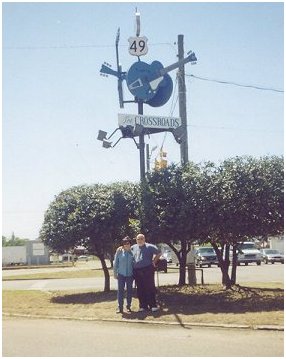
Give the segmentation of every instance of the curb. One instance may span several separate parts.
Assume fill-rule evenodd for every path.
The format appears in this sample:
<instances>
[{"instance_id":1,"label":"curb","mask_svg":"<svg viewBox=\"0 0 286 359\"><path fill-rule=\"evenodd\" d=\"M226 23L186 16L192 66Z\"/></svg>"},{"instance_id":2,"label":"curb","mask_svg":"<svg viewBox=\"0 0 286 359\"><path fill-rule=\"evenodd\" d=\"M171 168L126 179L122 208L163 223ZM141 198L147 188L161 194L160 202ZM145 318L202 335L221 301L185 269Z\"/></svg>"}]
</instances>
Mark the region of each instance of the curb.
<instances>
[{"instance_id":1,"label":"curb","mask_svg":"<svg viewBox=\"0 0 286 359\"><path fill-rule=\"evenodd\" d=\"M158 325L165 325L187 327L210 327L227 329L244 329L261 330L284 331L284 326L274 325L257 325L251 326L252 325L229 324L203 323L189 322L188 323L168 322L139 320L119 319L100 319L92 317L83 318L79 317L78 318L72 317L68 317L48 316L40 315L18 314L14 314L2 312L2 316L9 317L14 317L36 319L54 319L88 321L104 322L127 323L141 324Z\"/></svg>"}]
</instances>

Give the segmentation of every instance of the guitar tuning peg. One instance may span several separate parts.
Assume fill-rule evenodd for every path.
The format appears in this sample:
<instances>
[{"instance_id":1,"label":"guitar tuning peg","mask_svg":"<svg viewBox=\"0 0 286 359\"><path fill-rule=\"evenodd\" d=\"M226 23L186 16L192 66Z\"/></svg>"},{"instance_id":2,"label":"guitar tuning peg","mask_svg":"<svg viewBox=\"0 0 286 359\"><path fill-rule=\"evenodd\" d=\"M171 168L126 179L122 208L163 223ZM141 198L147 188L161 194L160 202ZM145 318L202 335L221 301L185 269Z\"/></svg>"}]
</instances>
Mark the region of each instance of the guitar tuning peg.
<instances>
[{"instance_id":1,"label":"guitar tuning peg","mask_svg":"<svg viewBox=\"0 0 286 359\"><path fill-rule=\"evenodd\" d=\"M187 52L187 55L190 55L192 52L192 50L191 50Z\"/></svg>"},{"instance_id":2,"label":"guitar tuning peg","mask_svg":"<svg viewBox=\"0 0 286 359\"><path fill-rule=\"evenodd\" d=\"M111 68L112 67L111 64L107 63L107 66Z\"/></svg>"}]
</instances>

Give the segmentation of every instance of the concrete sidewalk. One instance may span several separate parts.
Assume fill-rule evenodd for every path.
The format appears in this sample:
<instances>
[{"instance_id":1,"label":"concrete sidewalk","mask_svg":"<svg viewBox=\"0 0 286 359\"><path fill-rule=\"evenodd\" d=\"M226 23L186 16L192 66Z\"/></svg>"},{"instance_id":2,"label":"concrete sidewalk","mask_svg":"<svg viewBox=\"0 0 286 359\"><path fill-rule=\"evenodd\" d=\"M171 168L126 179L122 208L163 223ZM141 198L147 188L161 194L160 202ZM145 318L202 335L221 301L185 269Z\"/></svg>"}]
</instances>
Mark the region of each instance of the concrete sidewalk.
<instances>
[{"instance_id":1,"label":"concrete sidewalk","mask_svg":"<svg viewBox=\"0 0 286 359\"><path fill-rule=\"evenodd\" d=\"M174 322L153 321L155 320L149 321L144 318L144 320L134 319L121 318L115 319L100 319L95 317L85 318L77 317L79 318L64 316L47 316L39 315L17 314L10 314L3 312L2 315L7 318L11 317L20 318L43 319L55 319L53 320L62 319L70 320L87 321L101 322L120 323L134 323L147 324L156 326L160 325L167 326L195 327L221 328L238 329L244 329L280 331L284 331L284 326L274 325L255 325L253 326L249 325L217 323L206 323L186 322L172 321Z\"/></svg>"}]
</instances>

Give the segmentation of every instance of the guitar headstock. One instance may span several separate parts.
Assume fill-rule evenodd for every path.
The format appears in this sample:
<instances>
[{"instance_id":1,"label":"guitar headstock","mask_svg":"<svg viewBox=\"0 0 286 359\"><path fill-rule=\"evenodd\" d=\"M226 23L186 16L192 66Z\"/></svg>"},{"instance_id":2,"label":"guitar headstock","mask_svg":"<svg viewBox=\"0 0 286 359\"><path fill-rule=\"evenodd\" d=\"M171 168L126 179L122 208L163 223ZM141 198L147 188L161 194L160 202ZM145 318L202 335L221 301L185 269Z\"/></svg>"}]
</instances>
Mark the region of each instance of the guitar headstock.
<instances>
[{"instance_id":1,"label":"guitar headstock","mask_svg":"<svg viewBox=\"0 0 286 359\"><path fill-rule=\"evenodd\" d=\"M191 62L196 62L197 60L197 58L194 52L192 51L190 51L187 53L188 55L187 59Z\"/></svg>"},{"instance_id":2,"label":"guitar headstock","mask_svg":"<svg viewBox=\"0 0 286 359\"><path fill-rule=\"evenodd\" d=\"M112 67L109 63L105 62L104 63L101 68L100 71L100 75L106 77L108 77L108 75L112 75L118 77L119 77L119 76L118 72L112 69L111 67Z\"/></svg>"}]
</instances>

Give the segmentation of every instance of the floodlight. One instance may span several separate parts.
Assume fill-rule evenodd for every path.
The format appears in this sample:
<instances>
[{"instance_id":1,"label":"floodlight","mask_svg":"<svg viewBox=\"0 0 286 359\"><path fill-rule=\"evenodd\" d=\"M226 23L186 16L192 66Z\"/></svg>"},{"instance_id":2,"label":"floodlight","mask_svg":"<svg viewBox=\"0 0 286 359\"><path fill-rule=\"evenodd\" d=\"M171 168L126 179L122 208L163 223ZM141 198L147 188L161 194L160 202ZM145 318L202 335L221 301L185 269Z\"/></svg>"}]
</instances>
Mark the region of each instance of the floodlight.
<instances>
[{"instance_id":1,"label":"floodlight","mask_svg":"<svg viewBox=\"0 0 286 359\"><path fill-rule=\"evenodd\" d=\"M105 138L106 140L107 132L100 130L99 130L97 139L101 141L103 141Z\"/></svg>"},{"instance_id":2,"label":"floodlight","mask_svg":"<svg viewBox=\"0 0 286 359\"><path fill-rule=\"evenodd\" d=\"M105 148L109 148L113 146L111 144L113 143L105 140L103 140L103 147Z\"/></svg>"}]
</instances>

